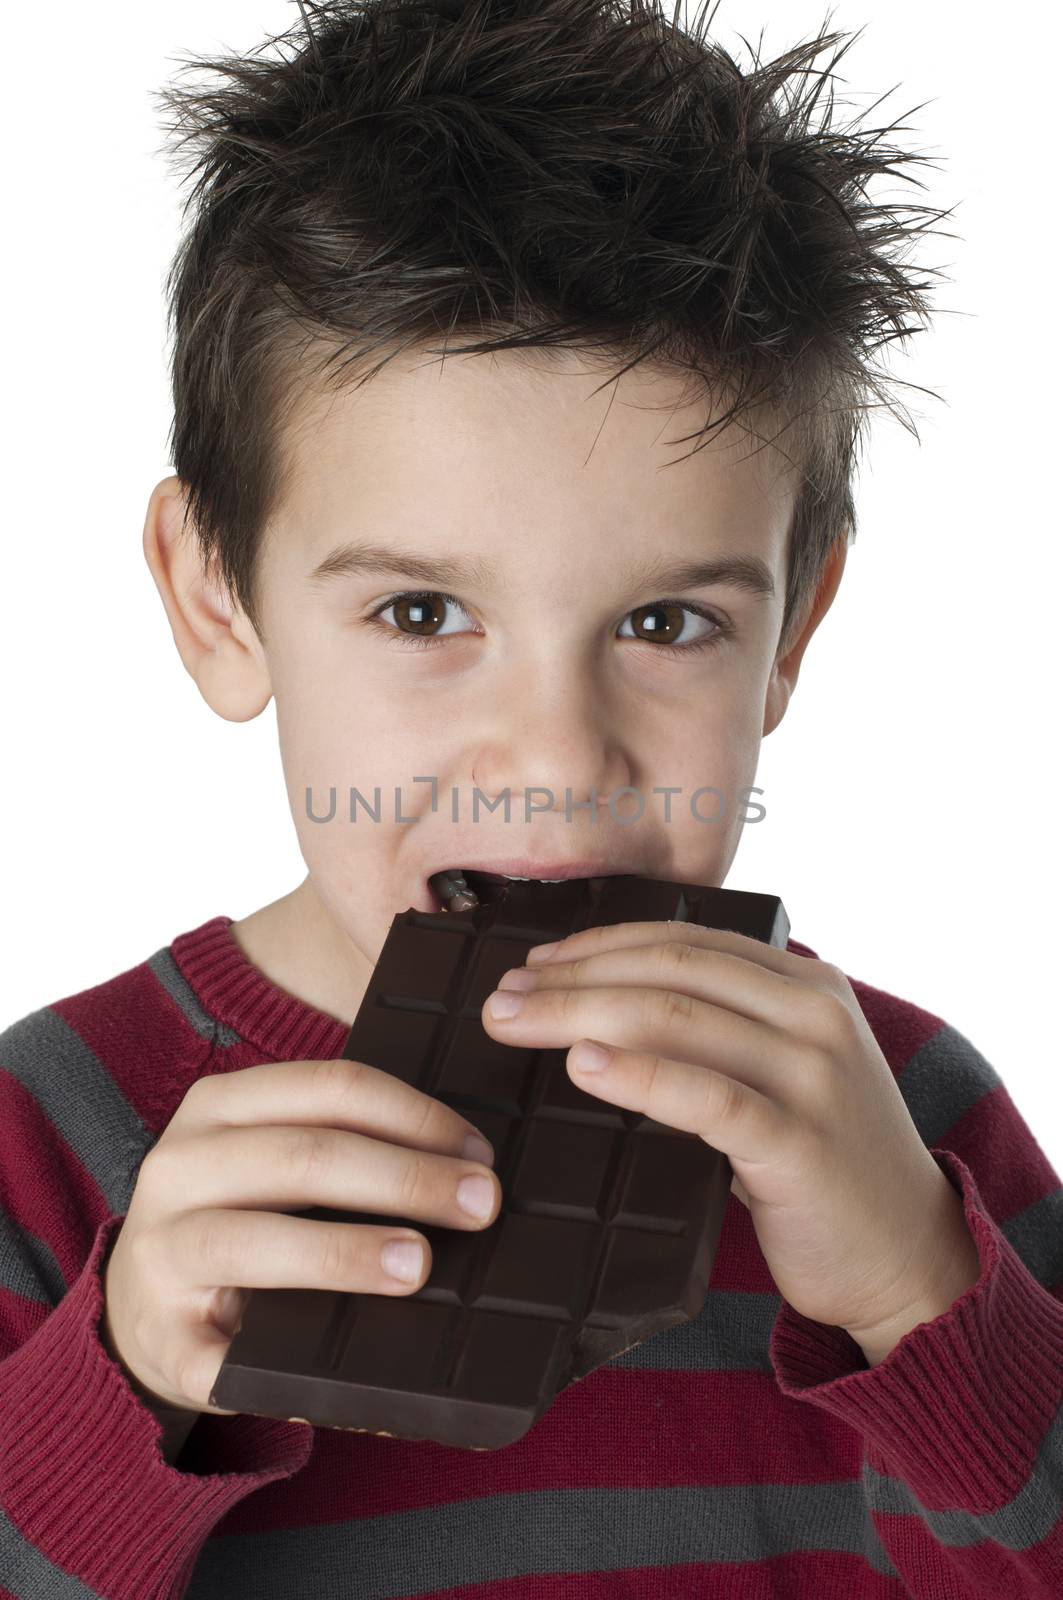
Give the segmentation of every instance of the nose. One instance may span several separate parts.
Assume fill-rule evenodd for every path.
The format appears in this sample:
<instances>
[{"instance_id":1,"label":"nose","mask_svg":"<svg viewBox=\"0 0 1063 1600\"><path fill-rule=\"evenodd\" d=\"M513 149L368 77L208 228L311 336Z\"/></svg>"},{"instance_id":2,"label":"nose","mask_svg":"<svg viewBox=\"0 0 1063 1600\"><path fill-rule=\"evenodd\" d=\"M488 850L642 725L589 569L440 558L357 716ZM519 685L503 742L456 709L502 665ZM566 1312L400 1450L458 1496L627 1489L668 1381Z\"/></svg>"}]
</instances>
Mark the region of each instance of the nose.
<instances>
[{"instance_id":1,"label":"nose","mask_svg":"<svg viewBox=\"0 0 1063 1600\"><path fill-rule=\"evenodd\" d=\"M540 685L515 691L498 704L487 734L480 739L472 765L473 783L490 799L509 791L511 804L535 812L566 812L566 790L573 823L596 824L598 812L607 806L611 797L634 784L632 760L600 694L593 687L573 688L570 683L562 696ZM630 798L615 798L616 816L623 817L632 803Z\"/></svg>"}]
</instances>

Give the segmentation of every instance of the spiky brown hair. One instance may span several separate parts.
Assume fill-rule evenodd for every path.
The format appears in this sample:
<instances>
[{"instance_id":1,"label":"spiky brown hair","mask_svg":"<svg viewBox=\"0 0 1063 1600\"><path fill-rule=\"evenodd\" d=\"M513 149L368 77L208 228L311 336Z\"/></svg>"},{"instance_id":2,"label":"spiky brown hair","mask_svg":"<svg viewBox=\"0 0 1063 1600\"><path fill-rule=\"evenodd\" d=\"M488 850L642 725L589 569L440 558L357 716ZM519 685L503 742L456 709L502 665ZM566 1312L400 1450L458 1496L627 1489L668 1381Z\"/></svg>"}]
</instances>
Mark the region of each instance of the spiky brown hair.
<instances>
[{"instance_id":1,"label":"spiky brown hair","mask_svg":"<svg viewBox=\"0 0 1063 1600\"><path fill-rule=\"evenodd\" d=\"M852 478L866 412L883 405L917 436L871 353L928 319L926 288L902 263L913 237L950 212L870 200L868 180L893 172L925 189L903 166L928 160L881 142L896 129L833 128L833 86L818 127L810 116L847 43L821 72L810 63L845 34L823 33L744 73L721 46L705 39L704 12L687 32L653 0L298 0L301 22L266 43L293 47L285 54L187 60L183 69L217 73L222 83L160 91L177 157L190 145L197 179L184 205L195 212L167 274L174 416L169 444L206 569L239 602L261 638L255 563L264 528L282 500L291 462L288 423L314 393L366 383L394 356L432 340L473 336L451 352L577 349L589 365L623 362L601 388L644 360L688 375L708 400L701 444L730 422L763 439L757 419L779 423L771 438L798 470L780 652L802 620L834 542L856 536Z\"/></svg>"}]
</instances>

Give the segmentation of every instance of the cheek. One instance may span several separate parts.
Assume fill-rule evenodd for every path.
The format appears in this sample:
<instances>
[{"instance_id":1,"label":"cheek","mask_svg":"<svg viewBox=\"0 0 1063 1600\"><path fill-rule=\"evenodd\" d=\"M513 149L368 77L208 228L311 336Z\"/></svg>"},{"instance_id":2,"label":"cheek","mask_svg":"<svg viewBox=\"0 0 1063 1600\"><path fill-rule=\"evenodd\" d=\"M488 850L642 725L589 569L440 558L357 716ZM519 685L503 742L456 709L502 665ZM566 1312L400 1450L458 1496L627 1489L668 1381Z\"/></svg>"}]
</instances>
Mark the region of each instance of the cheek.
<instances>
[{"instance_id":1,"label":"cheek","mask_svg":"<svg viewBox=\"0 0 1063 1600\"><path fill-rule=\"evenodd\" d=\"M368 796L374 786L392 782L397 723L385 699L368 688L354 661L335 644L309 631L297 648L288 655L273 679L279 745L290 796L301 800L306 783L326 788L333 784L345 794L352 784Z\"/></svg>"},{"instance_id":2,"label":"cheek","mask_svg":"<svg viewBox=\"0 0 1063 1600\"><path fill-rule=\"evenodd\" d=\"M742 692L707 696L702 706L683 717L683 738L671 727L662 728L655 756L655 768L670 775L666 777L650 776L650 785L671 783L682 791L672 798L672 821L673 857L677 865L688 867L693 880L705 871L721 874L731 864L745 824L758 816L768 797L748 792L755 786L760 747L760 726L755 708ZM664 821L663 796L649 795L646 813Z\"/></svg>"},{"instance_id":3,"label":"cheek","mask_svg":"<svg viewBox=\"0 0 1063 1600\"><path fill-rule=\"evenodd\" d=\"M297 682L292 674L275 695L280 755L289 805L303 860L319 884L328 883L343 901L346 886L364 891L365 861L390 857L409 848L410 824L396 821L396 789L404 818L429 812L431 785L412 781L415 776L440 772L442 762L426 744L423 735L381 697L364 692L338 693L327 672L315 680L313 663L306 665Z\"/></svg>"},{"instance_id":4,"label":"cheek","mask_svg":"<svg viewBox=\"0 0 1063 1600\"><path fill-rule=\"evenodd\" d=\"M659 758L665 767L681 774L681 781L692 790L704 785L714 785L730 796L753 782L760 751L762 715L753 695L741 684L730 687L722 685L709 689L700 702L685 710L676 724L662 728L658 743Z\"/></svg>"}]
</instances>

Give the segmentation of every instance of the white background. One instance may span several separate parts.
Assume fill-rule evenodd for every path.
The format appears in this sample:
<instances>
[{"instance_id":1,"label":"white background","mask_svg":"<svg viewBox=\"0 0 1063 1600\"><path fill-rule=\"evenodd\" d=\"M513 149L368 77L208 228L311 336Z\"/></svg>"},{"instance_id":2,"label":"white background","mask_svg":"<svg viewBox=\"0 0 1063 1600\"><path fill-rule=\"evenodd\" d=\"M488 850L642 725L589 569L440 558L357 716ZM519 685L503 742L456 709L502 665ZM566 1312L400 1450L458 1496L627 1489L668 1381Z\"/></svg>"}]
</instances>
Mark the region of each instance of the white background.
<instances>
[{"instance_id":1,"label":"white background","mask_svg":"<svg viewBox=\"0 0 1063 1600\"><path fill-rule=\"evenodd\" d=\"M759 775L769 818L747 831L727 884L781 893L797 937L854 976L913 1001L956 1025L993 1063L1057 1171L1063 1172L1059 977L1061 877L1057 840L1059 549L1057 461L1059 341L1055 185L1058 26L1047 12L1013 6L1006 34L957 24L957 8L896 0L837 5L830 26L849 34L866 27L838 66L839 122L885 95L868 122L910 122L894 139L941 164L919 172L927 192L896 182L892 199L960 207L944 226L959 237L925 237L917 259L950 275L935 287L936 325L890 359L891 371L942 396L903 390L922 443L885 413L873 424L858 483L859 528L836 604L811 644L787 718L763 746ZM150 489L172 469L163 278L179 234L183 194L164 159L152 91L171 80L183 56L249 50L299 19L284 0L118 0L104 9L54 0L45 34L33 7L14 7L5 20L8 245L3 258L7 392L4 577L0 608L0 673L5 780L0 787L0 1028L37 1007L114 976L212 915L242 916L291 889L305 875L283 789L272 704L256 722L231 725L210 712L182 667L140 545ZM767 59L817 32L826 12L801 0L730 0L711 31L747 67L743 34Z\"/></svg>"}]
</instances>

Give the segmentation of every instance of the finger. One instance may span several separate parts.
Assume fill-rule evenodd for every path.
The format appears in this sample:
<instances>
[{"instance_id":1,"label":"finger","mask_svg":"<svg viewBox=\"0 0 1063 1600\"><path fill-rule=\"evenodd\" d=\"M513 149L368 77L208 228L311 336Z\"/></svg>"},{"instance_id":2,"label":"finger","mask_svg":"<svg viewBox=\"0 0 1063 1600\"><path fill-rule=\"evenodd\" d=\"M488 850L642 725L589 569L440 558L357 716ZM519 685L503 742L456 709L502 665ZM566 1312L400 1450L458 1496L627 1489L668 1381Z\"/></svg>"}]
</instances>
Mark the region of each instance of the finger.
<instances>
[{"instance_id":1,"label":"finger","mask_svg":"<svg viewBox=\"0 0 1063 1600\"><path fill-rule=\"evenodd\" d=\"M588 1041L607 1051L607 1061L598 1071L581 1070L581 1040L570 1050L567 1064L571 1080L587 1093L607 1099L610 1104L642 1114L669 1127L695 1134L733 1160L750 1164L769 1164L778 1161L792 1119L765 1095L725 1073L647 1051L611 1048L598 1039Z\"/></svg>"},{"instance_id":2,"label":"finger","mask_svg":"<svg viewBox=\"0 0 1063 1600\"><path fill-rule=\"evenodd\" d=\"M394 1075L363 1062L340 1058L264 1064L199 1079L191 1086L170 1126L179 1122L183 1133L204 1133L219 1128L271 1124L297 1124L341 1128L388 1141L402 1142L412 1149L463 1157L465 1139L471 1134L483 1139L476 1126L450 1107Z\"/></svg>"},{"instance_id":3,"label":"finger","mask_svg":"<svg viewBox=\"0 0 1063 1600\"><path fill-rule=\"evenodd\" d=\"M652 944L629 945L533 968L512 969L501 977L499 989L539 994L554 990L600 987L656 987L722 1008L818 1044L827 1044L837 1036L843 1002L834 991L764 968L730 951L702 946L675 939Z\"/></svg>"},{"instance_id":4,"label":"finger","mask_svg":"<svg viewBox=\"0 0 1063 1600\"><path fill-rule=\"evenodd\" d=\"M459 1186L466 1177L487 1179L497 1204L501 1189L497 1175L482 1165L330 1127L269 1125L218 1129L176 1142L160 1142L145 1160L154 1206L201 1217L205 1207L291 1209L317 1205L352 1211L372 1211L457 1227L475 1225L472 1216L459 1205Z\"/></svg>"},{"instance_id":5,"label":"finger","mask_svg":"<svg viewBox=\"0 0 1063 1600\"><path fill-rule=\"evenodd\" d=\"M503 1019L490 1016L490 996L483 1005L482 1022L489 1035L525 1048L565 1049L581 1038L594 1038L616 1048L641 1052L664 1051L670 1057L696 1068L711 1068L734 1076L743 1084L786 1102L789 1090L800 1091L801 1063L794 1038L769 1024L749 1018L732 1010L667 988L623 985L531 990L519 996L523 1004L516 1015Z\"/></svg>"},{"instance_id":6,"label":"finger","mask_svg":"<svg viewBox=\"0 0 1063 1600\"><path fill-rule=\"evenodd\" d=\"M190 1332L185 1324L180 1326L180 1337L173 1340L176 1352L169 1360L164 1352L160 1354L160 1369L170 1380L177 1391L207 1414L229 1416L240 1413L210 1405L209 1400L231 1343L231 1337L208 1323L198 1323ZM176 1334L178 1323L172 1325Z\"/></svg>"},{"instance_id":7,"label":"finger","mask_svg":"<svg viewBox=\"0 0 1063 1600\"><path fill-rule=\"evenodd\" d=\"M761 940L729 930L707 928L694 923L671 920L652 922L631 922L587 928L571 934L555 944L546 957L538 957L534 946L527 951L526 964L538 970L609 950L671 942L686 943L704 949L731 953L768 971L829 987L835 980L836 970L828 963L767 944Z\"/></svg>"},{"instance_id":8,"label":"finger","mask_svg":"<svg viewBox=\"0 0 1063 1600\"><path fill-rule=\"evenodd\" d=\"M158 1302L151 1317L142 1317L142 1332L149 1351L150 1391L144 1391L138 1380L130 1380L135 1390L164 1425L180 1422L180 1413L190 1406L222 1415L240 1414L209 1405L209 1396L235 1332L235 1326L248 1293L230 1289L220 1291L227 1299L240 1299L235 1319L215 1316L215 1303L219 1290L201 1287L198 1294L187 1294L179 1311L169 1302L163 1312ZM173 1255L166 1260L166 1272L172 1271ZM159 1248L159 1239L149 1247ZM139 1249L150 1248L140 1242Z\"/></svg>"},{"instance_id":9,"label":"finger","mask_svg":"<svg viewBox=\"0 0 1063 1600\"><path fill-rule=\"evenodd\" d=\"M217 1209L181 1214L146 1237L152 1254L165 1259L168 1268L190 1295L236 1284L246 1290L271 1288L337 1290L345 1292L406 1295L428 1275L430 1256L426 1238L414 1230L383 1222L379 1224L322 1221L251 1209L235 1211ZM421 1267L416 1279L401 1280L386 1270L381 1251L391 1241L414 1244L421 1249Z\"/></svg>"}]
</instances>

